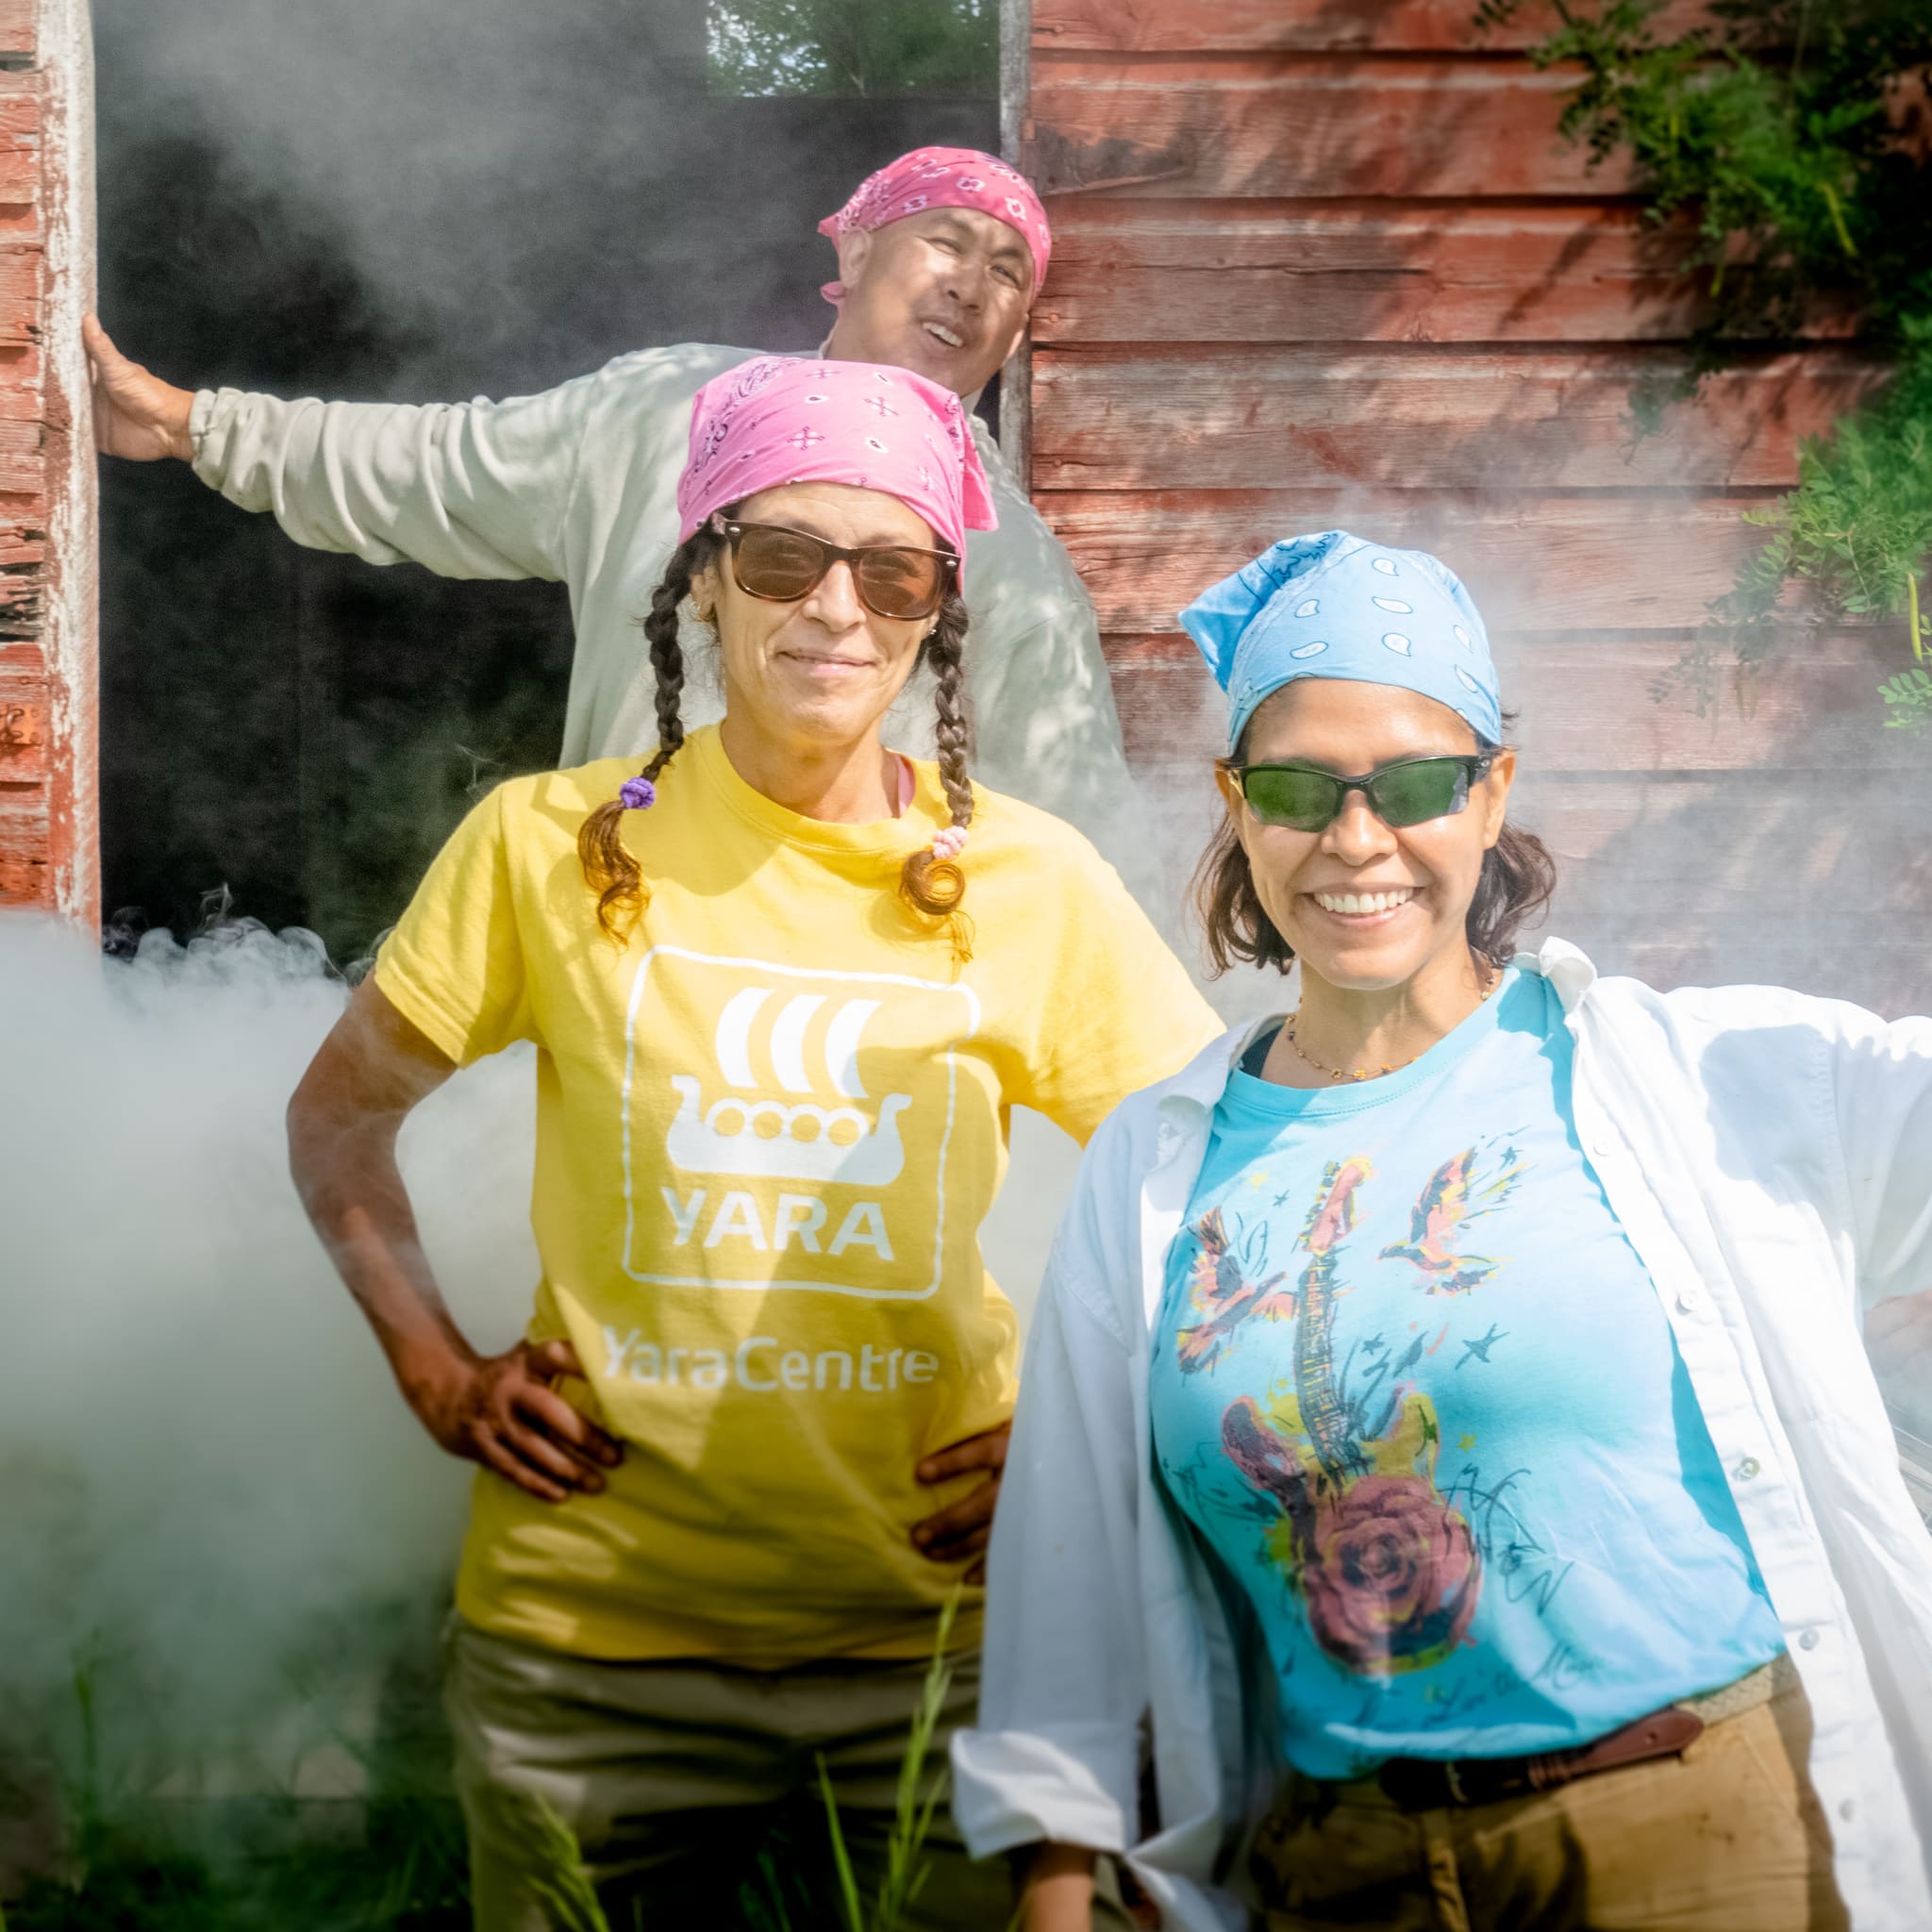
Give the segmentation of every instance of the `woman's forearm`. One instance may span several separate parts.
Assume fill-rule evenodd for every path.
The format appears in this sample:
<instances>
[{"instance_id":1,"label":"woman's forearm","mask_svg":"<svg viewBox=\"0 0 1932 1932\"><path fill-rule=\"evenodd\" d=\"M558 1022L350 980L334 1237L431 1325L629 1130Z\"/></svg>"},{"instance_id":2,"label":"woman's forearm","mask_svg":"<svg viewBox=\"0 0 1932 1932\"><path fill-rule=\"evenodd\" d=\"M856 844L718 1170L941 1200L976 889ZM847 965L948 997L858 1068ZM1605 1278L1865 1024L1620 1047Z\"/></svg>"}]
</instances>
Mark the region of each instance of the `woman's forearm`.
<instances>
[{"instance_id":1,"label":"woman's forearm","mask_svg":"<svg viewBox=\"0 0 1932 1932\"><path fill-rule=\"evenodd\" d=\"M475 1360L435 1283L396 1157L397 1137L411 1108L447 1078L454 1065L401 1017L372 982L363 983L290 1099L287 1118L291 1172L310 1222L375 1335L405 1393L415 1404L424 1384Z\"/></svg>"},{"instance_id":2,"label":"woman's forearm","mask_svg":"<svg viewBox=\"0 0 1932 1932\"><path fill-rule=\"evenodd\" d=\"M1091 1932L1097 1854L1085 1848L1046 1842L1014 1855L1015 1882L1020 1901L1018 1932Z\"/></svg>"},{"instance_id":3,"label":"woman's forearm","mask_svg":"<svg viewBox=\"0 0 1932 1932\"><path fill-rule=\"evenodd\" d=\"M402 1393L427 1432L446 1452L479 1462L546 1503L602 1489L605 1472L622 1459L622 1444L563 1399L552 1385L583 1371L569 1341L520 1342L501 1356L479 1357L458 1329L434 1279L396 1158L397 1137L408 1111L452 1073L455 1065L391 1005L373 982L365 981L307 1072L289 1107L291 1171L312 1224L382 1346Z\"/></svg>"},{"instance_id":4,"label":"woman's forearm","mask_svg":"<svg viewBox=\"0 0 1932 1932\"><path fill-rule=\"evenodd\" d=\"M312 1226L374 1332L405 1395L413 1401L441 1373L475 1359L434 1279L395 1157L395 1124L367 1117L351 1123L329 1118L326 1110L308 1106L300 1090L290 1110L291 1168Z\"/></svg>"}]
</instances>

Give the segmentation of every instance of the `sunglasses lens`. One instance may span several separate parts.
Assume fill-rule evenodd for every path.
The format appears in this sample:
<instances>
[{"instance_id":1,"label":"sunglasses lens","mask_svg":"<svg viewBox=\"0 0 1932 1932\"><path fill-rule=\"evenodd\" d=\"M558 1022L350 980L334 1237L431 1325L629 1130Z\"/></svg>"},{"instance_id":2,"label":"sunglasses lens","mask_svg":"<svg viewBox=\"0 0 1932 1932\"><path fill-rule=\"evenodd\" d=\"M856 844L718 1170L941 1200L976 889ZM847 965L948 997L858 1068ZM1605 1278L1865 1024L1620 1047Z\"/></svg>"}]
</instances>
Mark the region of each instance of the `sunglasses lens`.
<instances>
[{"instance_id":1,"label":"sunglasses lens","mask_svg":"<svg viewBox=\"0 0 1932 1932\"><path fill-rule=\"evenodd\" d=\"M809 537L779 528L743 526L736 551L735 573L741 587L755 596L788 602L804 597L824 575L826 562L822 547Z\"/></svg>"},{"instance_id":2,"label":"sunglasses lens","mask_svg":"<svg viewBox=\"0 0 1932 1932\"><path fill-rule=\"evenodd\" d=\"M879 615L898 619L917 619L929 615L938 606L944 592L947 566L940 557L920 550L881 547L864 551L858 571L858 587L861 599Z\"/></svg>"},{"instance_id":3,"label":"sunglasses lens","mask_svg":"<svg viewBox=\"0 0 1932 1932\"><path fill-rule=\"evenodd\" d=\"M1392 828L1407 827L1459 811L1467 801L1467 776L1465 765L1453 758L1417 760L1389 768L1378 774L1369 789L1371 808Z\"/></svg>"},{"instance_id":4,"label":"sunglasses lens","mask_svg":"<svg viewBox=\"0 0 1932 1932\"><path fill-rule=\"evenodd\" d=\"M1337 816L1343 790L1333 776L1320 772L1291 767L1263 767L1249 768L1243 778L1243 793L1252 811L1264 824L1307 831L1321 830Z\"/></svg>"}]
</instances>

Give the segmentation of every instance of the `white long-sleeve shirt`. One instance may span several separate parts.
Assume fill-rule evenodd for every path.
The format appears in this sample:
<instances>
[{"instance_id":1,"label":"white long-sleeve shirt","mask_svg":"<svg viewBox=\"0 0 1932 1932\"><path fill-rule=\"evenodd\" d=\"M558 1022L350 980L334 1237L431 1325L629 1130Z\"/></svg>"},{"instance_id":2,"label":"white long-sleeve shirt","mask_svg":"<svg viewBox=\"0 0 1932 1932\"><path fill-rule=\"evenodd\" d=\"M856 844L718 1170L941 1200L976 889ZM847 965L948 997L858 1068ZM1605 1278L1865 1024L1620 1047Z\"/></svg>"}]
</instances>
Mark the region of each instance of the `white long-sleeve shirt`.
<instances>
[{"instance_id":1,"label":"white long-sleeve shirt","mask_svg":"<svg viewBox=\"0 0 1932 1932\"><path fill-rule=\"evenodd\" d=\"M455 405L374 405L293 401L227 390L197 393L191 417L196 475L243 509L271 512L296 542L384 564L411 560L447 577L561 580L569 589L576 637L560 762L646 753L657 743L652 678L639 623L676 539L675 485L686 458L692 398L699 386L758 352L728 346L684 344L626 354L595 372L534 396ZM966 670L979 726L975 776L1077 824L1135 884L1137 833L1112 691L1091 605L1067 556L1028 501L978 419L972 425L993 493L999 528L969 536L964 589L972 619ZM687 634L687 725L715 719L720 700L706 675L705 634ZM916 754L929 749L930 688L917 679L900 705L892 741Z\"/></svg>"},{"instance_id":2,"label":"white long-sleeve shirt","mask_svg":"<svg viewBox=\"0 0 1932 1932\"><path fill-rule=\"evenodd\" d=\"M1837 1883L1857 1932L1924 1932L1932 1919L1932 1539L1910 1501L1860 1331L1864 1303L1932 1287L1932 1020L1887 1023L1856 1008L1761 987L1657 993L1630 979L1603 979L1576 949L1554 940L1522 964L1556 984L1576 1043L1574 1101L1577 1131L1616 1214L1654 1280L1815 1716L1809 1772L1832 1828ZM1164 1287L1164 1262L1205 1157L1212 1110L1253 1028L1229 1034L1176 1076L1123 1103L1091 1143L1051 1256L1026 1353L1016 1427L993 1533L980 1726L955 1740L955 1811L976 1855L1048 1840L1124 1853L1173 1928L1195 1932L1241 1924L1230 1852L1279 1774L1261 1729L1263 1700L1241 1696L1242 1645L1191 1539L1154 1477L1147 1395L1151 1330ZM1159 1827L1141 1839L1137 1794L1142 1717L1150 1723Z\"/></svg>"}]
</instances>

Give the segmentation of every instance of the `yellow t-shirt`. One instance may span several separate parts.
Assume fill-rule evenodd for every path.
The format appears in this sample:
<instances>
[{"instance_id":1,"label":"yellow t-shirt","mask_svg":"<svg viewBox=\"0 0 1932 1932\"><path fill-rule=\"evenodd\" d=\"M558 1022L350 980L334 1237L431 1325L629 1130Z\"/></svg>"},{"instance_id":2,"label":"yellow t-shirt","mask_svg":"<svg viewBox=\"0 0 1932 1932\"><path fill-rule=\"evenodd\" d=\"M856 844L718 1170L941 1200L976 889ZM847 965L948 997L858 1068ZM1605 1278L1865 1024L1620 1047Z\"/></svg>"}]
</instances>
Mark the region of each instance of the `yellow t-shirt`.
<instances>
[{"instance_id":1,"label":"yellow t-shirt","mask_svg":"<svg viewBox=\"0 0 1932 1932\"><path fill-rule=\"evenodd\" d=\"M1007 1419L1015 1389L1016 1319L981 1261L976 1235L1004 1173L1008 1108L1024 1103L1084 1141L1121 1097L1173 1072L1220 1029L1211 1011L1114 874L1070 826L1020 802L978 790L965 868L972 958L896 897L900 862L949 817L934 766L921 763L904 818L855 826L807 820L758 793L735 773L713 728L694 734L659 779L658 804L623 821L649 900L622 949L599 933L575 847L579 824L636 767L616 759L504 784L472 812L441 854L376 963L376 985L399 1009L459 1064L528 1038L540 1047L533 1223L543 1268L531 1337L571 1337L591 1382L569 1391L628 1445L604 1493L547 1506L488 1472L477 1479L457 1603L482 1628L594 1658L714 1657L764 1665L835 1656L923 1656L957 1574L915 1551L909 1529L981 1478L928 1489L913 1476L921 1457Z\"/></svg>"}]
</instances>

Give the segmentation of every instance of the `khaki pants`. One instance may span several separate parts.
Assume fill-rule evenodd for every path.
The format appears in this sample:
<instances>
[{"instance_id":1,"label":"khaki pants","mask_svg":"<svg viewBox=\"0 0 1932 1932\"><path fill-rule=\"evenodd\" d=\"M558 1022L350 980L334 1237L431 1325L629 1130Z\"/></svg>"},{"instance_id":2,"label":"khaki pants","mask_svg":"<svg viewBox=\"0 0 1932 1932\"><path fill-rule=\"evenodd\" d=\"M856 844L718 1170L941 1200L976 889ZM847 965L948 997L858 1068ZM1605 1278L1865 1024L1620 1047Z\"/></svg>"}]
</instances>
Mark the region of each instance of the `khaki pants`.
<instances>
[{"instance_id":1,"label":"khaki pants","mask_svg":"<svg viewBox=\"0 0 1932 1932\"><path fill-rule=\"evenodd\" d=\"M1683 1754L1598 1774L1544 1793L1486 1805L1403 1813L1368 1785L1324 1786L1294 1780L1255 1837L1250 1868L1265 1932L1323 1932L1333 1926L1374 1926L1386 1932L1843 1932L1849 1922L1832 1881L1830 1831L1806 1771L1812 1725L1802 1689L1793 1681L1757 1707L1712 1724Z\"/></svg>"},{"instance_id":2,"label":"khaki pants","mask_svg":"<svg viewBox=\"0 0 1932 1932\"><path fill-rule=\"evenodd\" d=\"M826 1662L769 1673L702 1662L606 1663L583 1660L488 1635L458 1620L449 1633L446 1700L457 1746L457 1781L469 1830L475 1932L549 1932L573 1923L547 1906L531 1830L542 1801L573 1832L614 1932L730 1932L739 1886L751 1875L770 1826L783 1821L791 1844L818 1865L811 1874L821 1909L808 1919L792 1907L793 1932L842 1925L831 1886L816 1756L823 1753L862 1899L871 1902L884 1868L900 1769L927 1667L924 1662ZM906 1923L907 1932L1003 1932L1014 1911L1006 1860L971 1861L942 1802L923 1850L929 1872ZM974 1720L978 1690L977 1653L954 1659L953 1680L928 1767L942 1767L951 1732Z\"/></svg>"}]
</instances>

